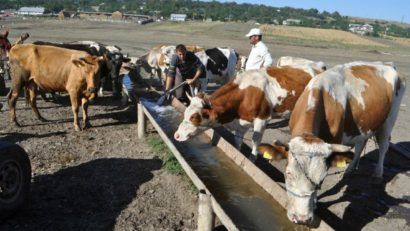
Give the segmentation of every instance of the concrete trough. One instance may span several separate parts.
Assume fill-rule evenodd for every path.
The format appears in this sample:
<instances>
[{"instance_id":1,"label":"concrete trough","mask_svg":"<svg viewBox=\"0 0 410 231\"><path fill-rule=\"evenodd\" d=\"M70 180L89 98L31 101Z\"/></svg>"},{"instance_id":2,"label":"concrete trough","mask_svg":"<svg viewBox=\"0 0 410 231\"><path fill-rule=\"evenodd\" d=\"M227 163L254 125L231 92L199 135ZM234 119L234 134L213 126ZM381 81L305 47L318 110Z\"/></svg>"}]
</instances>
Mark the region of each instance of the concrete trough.
<instances>
[{"instance_id":1,"label":"concrete trough","mask_svg":"<svg viewBox=\"0 0 410 231\"><path fill-rule=\"evenodd\" d=\"M219 132L214 129L208 129L205 133L211 140L212 144L220 149L240 168L261 187L286 210L286 200L287 196L285 190L269 176L247 159L245 155L240 152L224 137L223 132ZM212 194L212 193L206 186L187 162L183 156L164 132L149 111L143 105L139 104L139 115L138 120L139 124L138 131L139 136L143 136L145 128L145 120L141 112L143 112L153 125L161 137L168 146L193 182L197 188L209 196L211 204L212 210L228 230L239 230L238 226L233 221L224 210ZM316 228L310 228L310 230L334 230L328 224L319 218L316 222ZM172 102L172 106L178 111L183 113L185 106L175 99ZM201 220L207 220L207 219L199 217L199 225ZM300 226L302 229L307 227ZM203 227L200 224L199 227Z\"/></svg>"}]
</instances>

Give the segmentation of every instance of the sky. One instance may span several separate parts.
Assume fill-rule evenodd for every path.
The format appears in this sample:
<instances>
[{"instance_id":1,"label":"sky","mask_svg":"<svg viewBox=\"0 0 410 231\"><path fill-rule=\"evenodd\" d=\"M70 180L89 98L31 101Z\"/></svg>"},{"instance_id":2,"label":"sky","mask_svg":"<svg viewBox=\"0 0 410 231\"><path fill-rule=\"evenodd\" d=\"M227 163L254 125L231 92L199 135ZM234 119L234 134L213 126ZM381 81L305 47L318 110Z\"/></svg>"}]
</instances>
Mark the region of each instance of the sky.
<instances>
[{"instance_id":1,"label":"sky","mask_svg":"<svg viewBox=\"0 0 410 231\"><path fill-rule=\"evenodd\" d=\"M230 0L217 0L220 2L235 2L239 4L243 3L258 4L263 4L268 6L281 7L289 6L290 7L308 9L313 8L317 9L321 12L325 10L331 13L337 11L344 16L353 16L366 18L379 19L394 20L394 21L410 23L410 0L236 0L238 1Z\"/></svg>"}]
</instances>

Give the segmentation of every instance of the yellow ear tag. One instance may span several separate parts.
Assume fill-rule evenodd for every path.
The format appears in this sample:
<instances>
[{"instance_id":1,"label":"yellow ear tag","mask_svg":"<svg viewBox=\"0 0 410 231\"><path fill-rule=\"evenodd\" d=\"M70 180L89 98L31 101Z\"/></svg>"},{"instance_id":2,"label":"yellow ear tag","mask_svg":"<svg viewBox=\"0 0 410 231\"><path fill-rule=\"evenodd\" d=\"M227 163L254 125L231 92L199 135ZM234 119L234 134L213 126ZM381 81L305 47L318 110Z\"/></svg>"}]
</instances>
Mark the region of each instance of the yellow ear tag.
<instances>
[{"instance_id":1,"label":"yellow ear tag","mask_svg":"<svg viewBox=\"0 0 410 231\"><path fill-rule=\"evenodd\" d=\"M272 159L272 155L270 155L266 150L263 154L263 158L270 160Z\"/></svg>"},{"instance_id":2,"label":"yellow ear tag","mask_svg":"<svg viewBox=\"0 0 410 231\"><path fill-rule=\"evenodd\" d=\"M336 164L337 169L338 168L342 168L346 167L347 164L345 159L340 159L342 160L338 160Z\"/></svg>"}]
</instances>

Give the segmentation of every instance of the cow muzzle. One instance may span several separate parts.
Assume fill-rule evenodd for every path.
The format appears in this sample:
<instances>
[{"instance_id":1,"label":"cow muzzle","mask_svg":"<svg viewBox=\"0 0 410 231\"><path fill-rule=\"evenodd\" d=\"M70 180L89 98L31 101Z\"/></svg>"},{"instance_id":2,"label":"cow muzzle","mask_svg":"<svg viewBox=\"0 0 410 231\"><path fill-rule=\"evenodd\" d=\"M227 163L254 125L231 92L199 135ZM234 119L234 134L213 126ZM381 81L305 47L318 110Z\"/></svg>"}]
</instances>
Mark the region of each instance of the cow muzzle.
<instances>
[{"instance_id":1,"label":"cow muzzle","mask_svg":"<svg viewBox=\"0 0 410 231\"><path fill-rule=\"evenodd\" d=\"M97 88L95 87L91 87L86 90L90 93L97 93Z\"/></svg>"}]
</instances>

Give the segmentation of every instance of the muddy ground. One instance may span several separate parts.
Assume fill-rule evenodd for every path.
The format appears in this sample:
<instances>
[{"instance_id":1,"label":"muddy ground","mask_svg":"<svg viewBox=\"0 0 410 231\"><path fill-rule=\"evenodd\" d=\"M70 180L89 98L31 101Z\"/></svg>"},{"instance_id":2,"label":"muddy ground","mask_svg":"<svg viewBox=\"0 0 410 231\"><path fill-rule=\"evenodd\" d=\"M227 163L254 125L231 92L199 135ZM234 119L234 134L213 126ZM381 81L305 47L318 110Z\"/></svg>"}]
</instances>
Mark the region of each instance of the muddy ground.
<instances>
[{"instance_id":1,"label":"muddy ground","mask_svg":"<svg viewBox=\"0 0 410 231\"><path fill-rule=\"evenodd\" d=\"M136 111L131 107L119 108L120 103L111 100L108 95L97 100L89 109L93 128L82 132L75 132L72 125L72 115L68 98L63 96L59 103L38 101L40 111L49 122L38 122L21 97L18 103L17 115L22 127L16 128L9 123L7 105L0 114L0 138L21 144L29 153L33 171L31 204L13 217L0 224L0 230L192 230L196 229L197 209L197 196L189 182L183 177L173 175L163 169L159 153L154 153L146 143L136 137ZM373 142L365 150L370 153L363 158L358 174L349 181L339 181L344 169L331 169L332 174L324 181L319 212L335 229L368 230L409 230L410 214L410 160L391 151L387 156L384 182L380 185L372 185L368 176L376 163ZM239 53L247 55L251 47L244 36L252 25L246 24L229 25L230 32L236 32L235 36L224 34L222 29L202 33L178 32L156 29L154 25L138 25L131 23L98 22L71 20L64 21L36 19L0 21L2 25L9 27L11 40L15 39L23 32L30 33L29 43L38 40L58 42L81 40L91 40L120 46L124 52L132 56L140 56L156 44L197 44L205 47L230 46L236 49ZM294 46L276 42L266 37L266 42L275 59L284 55L299 56L316 60L322 60L331 65L357 60L371 60L394 61L400 70L409 78L410 74L410 59L406 56L355 49L350 50L330 48ZM392 143L401 143L409 147L410 131L410 115L407 108L410 103L409 91L406 91L398 121L392 135ZM268 130L264 138L265 143L278 139L285 141L289 138L286 127ZM274 165L283 170L284 162ZM5 103L5 97L0 97L0 102ZM151 127L149 133L156 132Z\"/></svg>"}]
</instances>

